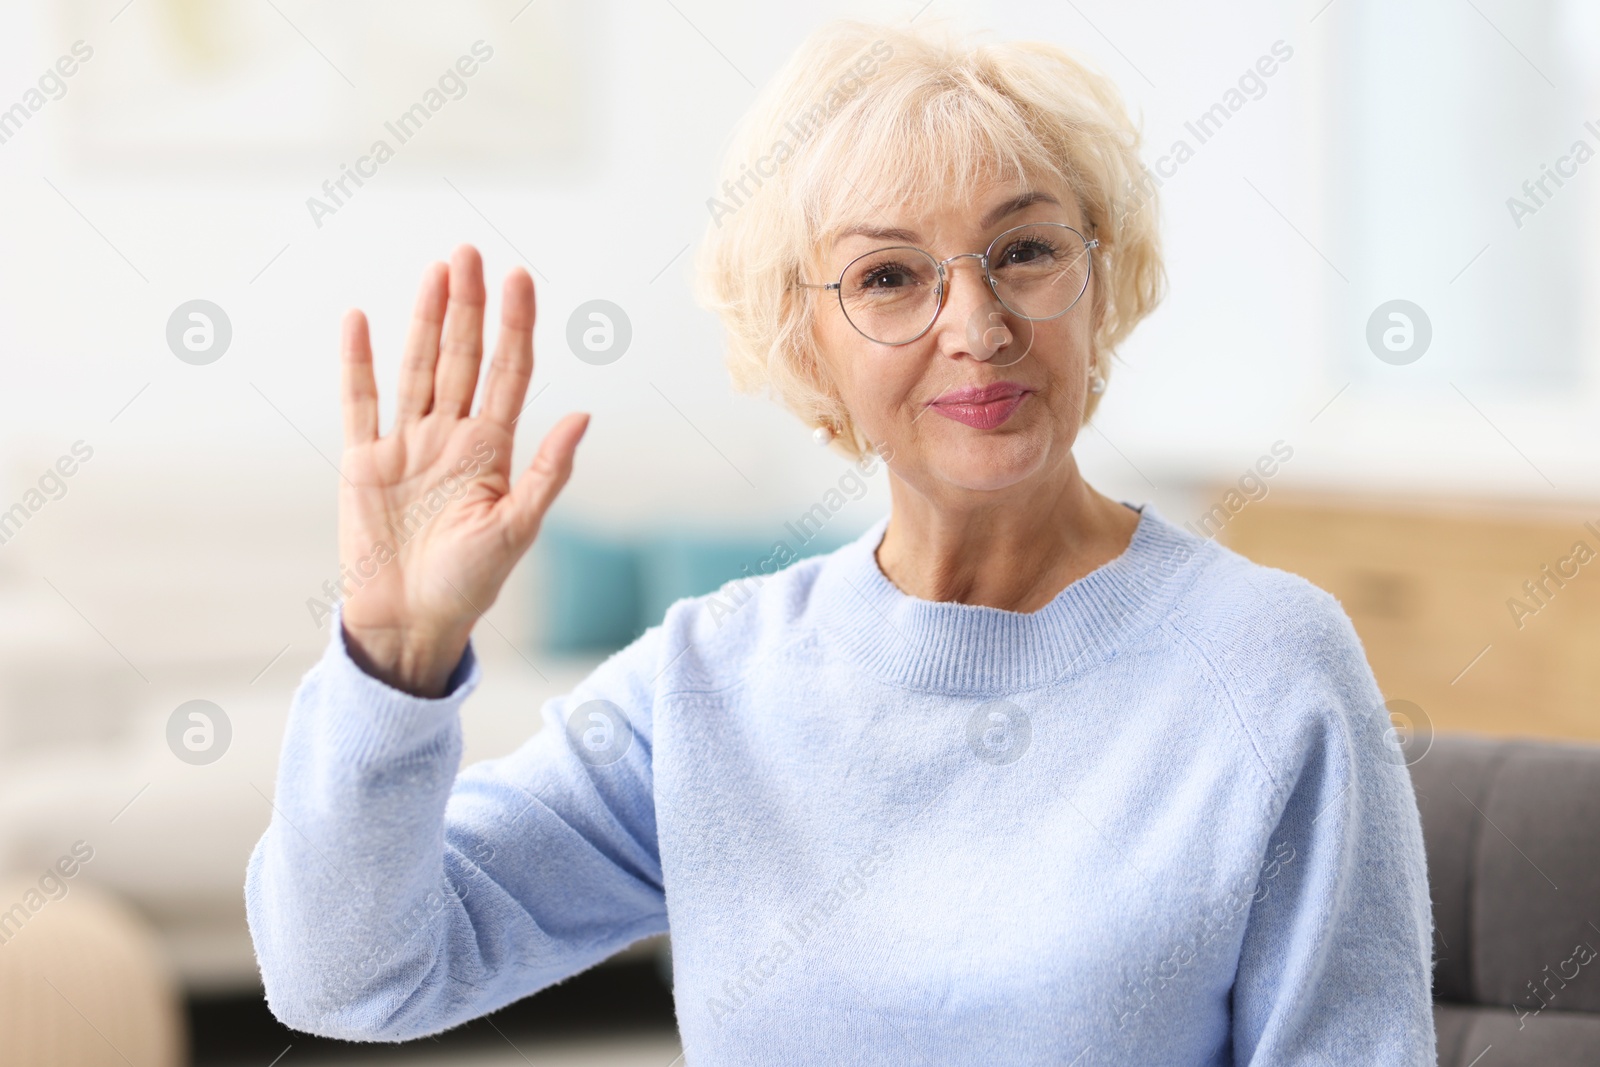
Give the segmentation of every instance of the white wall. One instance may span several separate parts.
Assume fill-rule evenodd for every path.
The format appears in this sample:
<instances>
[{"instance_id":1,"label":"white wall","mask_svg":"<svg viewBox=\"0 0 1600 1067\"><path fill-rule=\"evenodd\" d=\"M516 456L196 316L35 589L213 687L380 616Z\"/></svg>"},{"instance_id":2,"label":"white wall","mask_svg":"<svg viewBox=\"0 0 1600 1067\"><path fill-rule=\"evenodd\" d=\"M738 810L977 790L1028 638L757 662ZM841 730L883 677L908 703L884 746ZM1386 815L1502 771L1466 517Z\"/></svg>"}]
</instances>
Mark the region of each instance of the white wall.
<instances>
[{"instance_id":1,"label":"white wall","mask_svg":"<svg viewBox=\"0 0 1600 1067\"><path fill-rule=\"evenodd\" d=\"M764 400L732 396L720 363L718 325L688 297L688 247L701 235L714 171L728 128L805 31L833 14L905 15L921 4L763 6L702 0L584 4L572 107L581 110L588 148L567 166L519 175L425 158L383 174L318 230L304 200L355 148L252 169L206 155L166 168L71 159L66 110L126 50L146 46L167 3L69 5L91 28L98 57L0 153L0 327L2 504L78 438L97 453L32 533L104 513L82 499L131 482L138 500L175 495L225 510L270 479L328 529L339 436L334 337L341 310L358 304L374 321L381 384L392 386L401 331L420 268L464 239L479 245L496 277L524 257L539 273L538 383L550 384L528 413L518 461L564 410L595 412L563 510L637 524L734 524L758 531L809 505L843 463L809 445L805 429ZM1517 338L1517 306L1497 307L1492 284L1456 304L1447 274L1490 244L1462 287L1538 266L1518 258L1498 183L1455 180L1471 161L1369 151L1358 176L1350 152L1374 117L1402 115L1373 136L1435 119L1452 66L1426 42L1471 45L1481 80L1535 78L1489 19L1553 72L1575 69L1512 3L1408 6L1417 48L1395 56L1374 48L1372 0L1299 3L959 3L936 0L923 17L952 13L1004 35L1040 37L1080 49L1115 77L1144 121L1152 162L1280 39L1294 55L1163 188L1171 297L1126 346L1096 427L1081 442L1084 465L1107 491L1181 513L1198 504L1196 485L1231 479L1281 438L1296 450L1275 483L1430 490L1483 486L1509 495L1594 492L1592 345L1554 360L1573 371L1554 385L1514 387L1526 353L1465 345L1489 321L1497 338ZM419 88L476 36L492 37L503 76L544 57L540 21L517 0L479 4L394 73L330 30L307 0L284 0L279 7L329 54L326 63L281 19L258 27L300 62L296 93L345 107L352 92L375 114L404 107L407 63ZM1434 350L1410 367L1382 365L1365 350L1360 327L1375 300L1404 294L1436 308ZM597 296L621 303L634 321L633 350L611 367L588 367L564 348L564 322L574 306ZM7 10L0 58L12 94L71 43L53 6ZM178 363L162 340L169 311L196 295L221 303L236 329L230 354L207 368ZM1504 137L1516 113L1452 136L1500 175L1535 174L1563 143ZM1534 221L1545 230L1592 234L1598 163ZM131 567L122 529L100 529L84 543ZM622 234L643 269L623 274L612 265ZM274 130L271 100L236 120ZM160 528L162 514L132 504L126 521ZM1571 81L1547 105L1570 113Z\"/></svg>"}]
</instances>

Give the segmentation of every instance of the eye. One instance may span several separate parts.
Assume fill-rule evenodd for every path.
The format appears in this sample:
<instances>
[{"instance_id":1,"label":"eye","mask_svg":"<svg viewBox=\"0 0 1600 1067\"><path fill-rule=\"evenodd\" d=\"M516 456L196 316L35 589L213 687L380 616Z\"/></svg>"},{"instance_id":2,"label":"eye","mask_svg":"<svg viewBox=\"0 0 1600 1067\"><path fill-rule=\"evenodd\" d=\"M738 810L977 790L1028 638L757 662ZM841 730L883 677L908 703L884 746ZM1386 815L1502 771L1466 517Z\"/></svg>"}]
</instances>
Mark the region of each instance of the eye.
<instances>
[{"instance_id":1,"label":"eye","mask_svg":"<svg viewBox=\"0 0 1600 1067\"><path fill-rule=\"evenodd\" d=\"M859 282L861 288L872 289L897 288L913 284L917 281L912 271L904 265L898 263L876 264L864 274Z\"/></svg>"},{"instance_id":2,"label":"eye","mask_svg":"<svg viewBox=\"0 0 1600 1067\"><path fill-rule=\"evenodd\" d=\"M920 297L934 289L937 267L930 258L922 263L912 251L885 249L859 258L846 272L841 295L861 301L872 301L879 304Z\"/></svg>"},{"instance_id":3,"label":"eye","mask_svg":"<svg viewBox=\"0 0 1600 1067\"><path fill-rule=\"evenodd\" d=\"M1058 253L1056 248L1046 240L1034 236L1014 242L1003 251L1000 258L1000 265L1021 265L1036 262L1041 259L1055 259Z\"/></svg>"}]
</instances>

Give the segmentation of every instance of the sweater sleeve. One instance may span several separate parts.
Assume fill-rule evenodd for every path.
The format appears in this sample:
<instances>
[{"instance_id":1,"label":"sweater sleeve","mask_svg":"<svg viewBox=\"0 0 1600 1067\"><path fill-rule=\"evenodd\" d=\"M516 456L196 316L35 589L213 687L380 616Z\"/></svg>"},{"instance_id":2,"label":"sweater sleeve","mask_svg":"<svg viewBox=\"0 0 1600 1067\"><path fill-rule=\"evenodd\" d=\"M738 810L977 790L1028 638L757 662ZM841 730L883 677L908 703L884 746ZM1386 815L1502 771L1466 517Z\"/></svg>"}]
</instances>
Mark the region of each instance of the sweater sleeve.
<instances>
[{"instance_id":1,"label":"sweater sleeve","mask_svg":"<svg viewBox=\"0 0 1600 1067\"><path fill-rule=\"evenodd\" d=\"M414 698L367 675L350 659L337 614L327 651L296 691L284 736L271 820L248 860L245 887L247 917L271 1011L292 1028L344 1040L401 1041L437 1033L527 996L667 927L656 835L651 768L651 681L657 674L662 630L657 626L599 666L572 694L545 703L542 728L511 755L458 769L462 750L459 708L480 681L480 668L470 643L441 699Z\"/></svg>"},{"instance_id":2,"label":"sweater sleeve","mask_svg":"<svg viewBox=\"0 0 1600 1067\"><path fill-rule=\"evenodd\" d=\"M1281 722L1298 721L1293 749L1298 758L1279 784L1287 799L1266 852L1250 907L1233 992L1234 1062L1251 1067L1292 1067L1353 1063L1430 1066L1436 1062L1431 992L1432 914L1419 814L1405 756L1394 738L1387 711L1356 634L1337 602L1323 594L1291 671L1301 682L1285 687L1287 699L1271 711Z\"/></svg>"}]
</instances>

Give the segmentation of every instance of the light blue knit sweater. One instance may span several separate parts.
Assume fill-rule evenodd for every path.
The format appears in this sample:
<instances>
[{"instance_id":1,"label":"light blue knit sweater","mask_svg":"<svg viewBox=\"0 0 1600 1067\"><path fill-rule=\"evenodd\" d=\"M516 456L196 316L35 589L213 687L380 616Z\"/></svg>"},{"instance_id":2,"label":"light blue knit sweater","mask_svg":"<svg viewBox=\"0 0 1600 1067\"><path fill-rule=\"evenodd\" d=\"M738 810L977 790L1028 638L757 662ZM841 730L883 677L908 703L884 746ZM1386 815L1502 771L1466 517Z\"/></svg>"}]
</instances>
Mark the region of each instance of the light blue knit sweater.
<instances>
[{"instance_id":1,"label":"light blue knit sweater","mask_svg":"<svg viewBox=\"0 0 1600 1067\"><path fill-rule=\"evenodd\" d=\"M481 677L470 645L443 699L411 698L366 675L349 660L340 629L299 688L287 726L271 823L249 860L244 896L270 1008L289 1027L351 1040L397 1041L432 1034L527 996L670 926L678 1022L690 1067L768 1064L1067 1064L1432 1065L1431 912L1419 818L1410 779L1357 636L1332 596L1177 528L1145 506L1129 549L1031 614L909 598L884 578L873 559L888 519L840 550L672 607L660 623L543 711L545 726L511 755L462 768L458 709Z\"/></svg>"}]
</instances>

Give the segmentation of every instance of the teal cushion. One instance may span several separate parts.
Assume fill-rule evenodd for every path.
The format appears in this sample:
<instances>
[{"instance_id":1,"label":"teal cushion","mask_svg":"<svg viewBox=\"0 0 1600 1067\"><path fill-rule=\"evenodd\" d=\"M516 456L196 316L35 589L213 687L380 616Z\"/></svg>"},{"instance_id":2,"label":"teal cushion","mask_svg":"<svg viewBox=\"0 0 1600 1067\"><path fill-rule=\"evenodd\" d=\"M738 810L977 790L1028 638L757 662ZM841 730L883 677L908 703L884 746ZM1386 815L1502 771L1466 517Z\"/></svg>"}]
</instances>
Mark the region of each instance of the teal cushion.
<instances>
[{"instance_id":1,"label":"teal cushion","mask_svg":"<svg viewBox=\"0 0 1600 1067\"><path fill-rule=\"evenodd\" d=\"M642 547L640 609L649 626L661 621L668 607L680 598L705 595L734 579L772 573L797 559L836 549L841 542L818 535L795 551L792 538L785 538L790 551L775 553L776 538L710 536L689 532L676 532L653 537Z\"/></svg>"},{"instance_id":2,"label":"teal cushion","mask_svg":"<svg viewBox=\"0 0 1600 1067\"><path fill-rule=\"evenodd\" d=\"M576 524L546 524L538 539L548 578L545 612L545 649L555 653L581 653L608 652L623 647L644 631L639 604L639 555L631 543Z\"/></svg>"},{"instance_id":3,"label":"teal cushion","mask_svg":"<svg viewBox=\"0 0 1600 1067\"><path fill-rule=\"evenodd\" d=\"M549 578L545 613L545 650L555 653L610 652L625 646L650 627L662 621L667 609L679 599L707 594L736 578L772 573L800 558L831 551L845 543L842 537L819 534L797 548L791 530L781 539L788 549L774 552L780 538L710 535L685 530L632 539L578 523L547 524L538 538Z\"/></svg>"}]
</instances>

